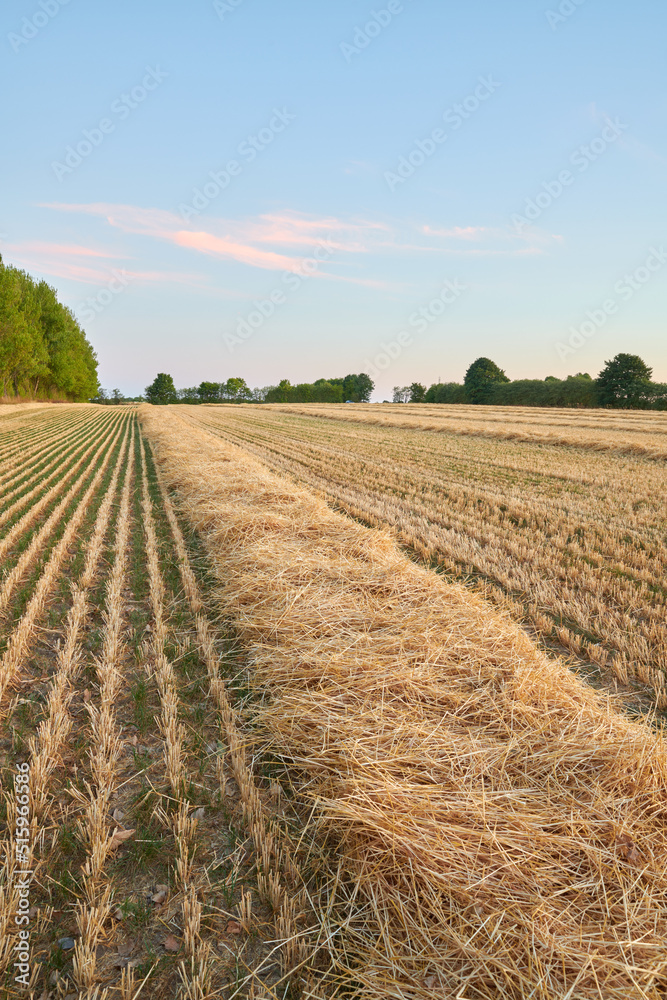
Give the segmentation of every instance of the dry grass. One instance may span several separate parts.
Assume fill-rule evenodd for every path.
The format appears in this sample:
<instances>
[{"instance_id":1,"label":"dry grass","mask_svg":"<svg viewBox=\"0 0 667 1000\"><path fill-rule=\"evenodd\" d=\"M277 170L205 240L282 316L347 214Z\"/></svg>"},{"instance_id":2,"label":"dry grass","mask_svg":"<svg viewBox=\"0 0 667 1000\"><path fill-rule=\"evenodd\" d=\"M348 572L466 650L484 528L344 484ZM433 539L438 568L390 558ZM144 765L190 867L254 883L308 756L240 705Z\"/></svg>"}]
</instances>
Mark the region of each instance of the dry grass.
<instances>
[{"instance_id":1,"label":"dry grass","mask_svg":"<svg viewBox=\"0 0 667 1000\"><path fill-rule=\"evenodd\" d=\"M317 488L344 510L370 524L391 527L397 540L423 561L461 579L510 611L548 644L558 643L579 659L588 660L610 680L653 687L652 702L667 708L667 587L667 539L664 532L664 463L643 457L617 455L602 446L600 451L522 442L492 440L472 433L437 433L348 422L287 414L262 407L191 407L186 417L255 453L275 469ZM619 415L602 411L600 422L623 421L634 427L643 427L654 415ZM566 411L571 423L595 421L586 411ZM539 410L531 414L535 421L561 418ZM367 414L386 409L366 406Z\"/></svg>"},{"instance_id":2,"label":"dry grass","mask_svg":"<svg viewBox=\"0 0 667 1000\"><path fill-rule=\"evenodd\" d=\"M321 404L311 404L307 406L287 405L273 405L270 409L307 415L315 414L332 420L510 441L515 441L612 453L620 455L640 455L657 460L667 459L667 413L660 411L623 411L560 409L556 408L405 404L377 407L366 404L348 405L344 407Z\"/></svg>"},{"instance_id":3,"label":"dry grass","mask_svg":"<svg viewBox=\"0 0 667 1000\"><path fill-rule=\"evenodd\" d=\"M557 661L542 655L519 628L464 587L448 584L401 555L389 535L371 531L331 511L321 499L274 476L246 454L186 425L174 411L145 409L142 418L166 479L179 491L184 512L203 535L218 568L221 604L250 654L256 686L263 697L257 719L277 752L290 761L295 785L304 801L316 803L320 834L332 845L329 908L322 911L322 939L332 950L341 987L367 997L580 998L658 1000L667 990L667 768L663 738L619 714Z\"/></svg>"},{"instance_id":4,"label":"dry grass","mask_svg":"<svg viewBox=\"0 0 667 1000\"><path fill-rule=\"evenodd\" d=\"M4 726L0 736L0 801L5 809L0 838L0 995L21 996L13 981L16 906L13 777L18 761L32 765L29 813L32 859L30 944L33 1000L77 995L82 1000L159 1000L298 996L298 966L303 958L301 914L306 902L287 825L298 825L290 807L273 796L241 700L247 695L243 660L208 613L204 560L197 541L183 535L167 493L160 493L149 451L145 454L133 411L104 412L88 407L52 421L44 415L14 421L6 439L25 459L14 468L25 505L4 520L29 514L11 540L9 567L6 614L0 625L0 689ZM87 462L48 503L34 509L58 477L44 483L69 447L71 463L88 451ZM50 459L41 468L33 466L27 447L37 436ZM0 518L17 497L0 497ZM57 943L72 937L73 947Z\"/></svg>"}]
</instances>

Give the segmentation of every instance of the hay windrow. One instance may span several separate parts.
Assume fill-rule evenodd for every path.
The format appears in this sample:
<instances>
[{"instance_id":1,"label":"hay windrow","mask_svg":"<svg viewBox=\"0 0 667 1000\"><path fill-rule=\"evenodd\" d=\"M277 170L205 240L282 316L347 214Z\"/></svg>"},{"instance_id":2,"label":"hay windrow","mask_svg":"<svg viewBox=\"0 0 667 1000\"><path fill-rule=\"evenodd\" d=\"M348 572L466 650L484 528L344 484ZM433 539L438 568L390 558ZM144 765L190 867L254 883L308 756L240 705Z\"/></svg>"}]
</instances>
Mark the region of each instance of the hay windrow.
<instances>
[{"instance_id":1,"label":"hay windrow","mask_svg":"<svg viewBox=\"0 0 667 1000\"><path fill-rule=\"evenodd\" d=\"M184 423L173 410L143 408L142 420L167 481L178 490L183 510L201 533L219 574L221 603L247 650L262 699L258 721L317 807L323 835L336 845L330 864L342 873L328 918L338 972L368 997L664 998L667 985L667 768L662 737L627 719L558 662L540 653L523 632L476 595L414 565L397 550L388 535L367 529L330 510L321 499L274 476L246 453Z\"/></svg>"}]
</instances>

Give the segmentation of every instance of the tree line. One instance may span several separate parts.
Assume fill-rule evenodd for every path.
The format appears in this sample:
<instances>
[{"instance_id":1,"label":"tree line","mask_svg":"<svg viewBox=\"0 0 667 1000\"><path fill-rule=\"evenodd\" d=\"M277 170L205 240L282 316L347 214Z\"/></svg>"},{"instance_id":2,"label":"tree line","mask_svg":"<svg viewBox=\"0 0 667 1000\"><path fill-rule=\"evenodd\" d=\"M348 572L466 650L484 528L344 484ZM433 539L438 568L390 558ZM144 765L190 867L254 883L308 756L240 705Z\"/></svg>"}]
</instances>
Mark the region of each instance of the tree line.
<instances>
[{"instance_id":1,"label":"tree line","mask_svg":"<svg viewBox=\"0 0 667 1000\"><path fill-rule=\"evenodd\" d=\"M667 384L652 382L652 369L638 356L620 352L609 361L594 380L589 373L579 373L561 379L548 375L544 380L532 379L510 380L494 361L484 357L476 359L467 370L463 383L449 382L432 384L428 389L420 383L394 387L393 402L430 403L537 406L542 407L594 407L667 409Z\"/></svg>"},{"instance_id":2,"label":"tree line","mask_svg":"<svg viewBox=\"0 0 667 1000\"><path fill-rule=\"evenodd\" d=\"M5 265L0 256L0 395L5 398L24 399L61 399L73 401L87 400L98 392L96 355L71 310L58 301L56 291L44 281L36 281L24 271Z\"/></svg>"},{"instance_id":3,"label":"tree line","mask_svg":"<svg viewBox=\"0 0 667 1000\"><path fill-rule=\"evenodd\" d=\"M621 352L607 362L596 378L581 372L561 379L548 375L544 380L532 379L511 380L495 362L485 357L478 358L469 366L463 382L434 383L428 388L417 381L407 386L394 386L392 402L397 403L431 403L534 406L539 407L597 407L667 409L667 384L652 382L652 369L638 356ZM352 374L339 378L319 379L312 383L293 384L285 378L276 385L251 389L243 378L230 378L223 382L203 381L199 386L177 390L171 375L160 372L145 392L145 399L152 403L297 403L318 402L323 403L368 402L375 385L367 373ZM108 402L119 402L123 397L114 389L115 399Z\"/></svg>"},{"instance_id":4,"label":"tree line","mask_svg":"<svg viewBox=\"0 0 667 1000\"><path fill-rule=\"evenodd\" d=\"M293 386L288 379L281 380L277 385L251 389L243 378L230 378L223 382L203 381L199 386L177 390L172 376L167 373L158 373L155 379L145 390L145 400L155 404L180 403L195 404L199 403L284 402L298 403L305 402L368 402L374 387L372 379L366 373L352 374L339 378L319 379L313 383L300 383Z\"/></svg>"}]
</instances>

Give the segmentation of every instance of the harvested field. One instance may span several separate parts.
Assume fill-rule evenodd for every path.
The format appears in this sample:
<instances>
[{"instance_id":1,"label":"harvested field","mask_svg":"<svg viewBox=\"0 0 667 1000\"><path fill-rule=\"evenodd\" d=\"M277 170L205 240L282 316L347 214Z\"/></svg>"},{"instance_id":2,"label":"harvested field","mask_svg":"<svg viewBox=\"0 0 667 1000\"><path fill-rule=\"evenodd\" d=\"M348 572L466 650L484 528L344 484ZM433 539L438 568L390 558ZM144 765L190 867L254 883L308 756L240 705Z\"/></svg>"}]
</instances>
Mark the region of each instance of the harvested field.
<instances>
[{"instance_id":1,"label":"harvested field","mask_svg":"<svg viewBox=\"0 0 667 1000\"><path fill-rule=\"evenodd\" d=\"M667 988L667 833L667 768L663 738L622 715L558 661L541 654L521 629L465 587L448 583L402 556L387 533L372 531L335 512L311 492L274 475L245 452L194 426L192 414L156 407L141 416L163 475L176 492L183 512L200 533L219 577L219 601L248 655L258 729L272 753L284 760L296 801L313 810L311 834L328 848L330 880L319 887L320 945L326 944L332 966L321 970L321 989L355 990L363 997L659 998Z\"/></svg>"},{"instance_id":2,"label":"harvested field","mask_svg":"<svg viewBox=\"0 0 667 1000\"><path fill-rule=\"evenodd\" d=\"M246 717L247 680L238 649L209 613L207 564L191 529L181 524L163 484L158 481L149 444L143 439L134 407L59 406L18 410L0 420L0 554L0 684L2 812L0 819L0 996L98 999L293 996L306 952L300 938L308 905L298 861L300 824L267 763L255 763L251 750L256 739ZM26 978L17 981L16 954L25 954ZM29 952L22 953L24 925L28 928Z\"/></svg>"},{"instance_id":3,"label":"harvested field","mask_svg":"<svg viewBox=\"0 0 667 1000\"><path fill-rule=\"evenodd\" d=\"M544 538L572 558L550 571L589 569L588 581L605 577L612 544L626 544L618 565L628 566L633 547L622 536L658 540L661 459L646 452L487 438L469 430L428 434L413 427L361 426L364 408L328 408L325 416L282 411L279 407L48 407L14 411L0 420L0 995L39 999L535 998L542 1000L657 1000L667 995L667 765L662 736L583 683L564 661L539 649L514 618L529 621L533 565L547 574ZM477 557L487 549L525 591L476 570L465 586L417 563L441 564L451 579L471 566L419 541L440 506L453 523L441 536ZM622 676L619 618L593 639ZM658 628L644 589L629 608L627 630ZM605 523L609 548L588 564L592 525ZM658 571L656 556L645 550L642 582ZM575 510L586 533L564 542ZM27 982L18 982L15 955L27 955ZM543 635L579 635L572 620ZM509 525L521 536L520 560L510 547Z\"/></svg>"},{"instance_id":4,"label":"harvested field","mask_svg":"<svg viewBox=\"0 0 667 1000\"><path fill-rule=\"evenodd\" d=\"M506 410L485 407L355 406L312 407L187 407L187 420L251 451L274 469L314 488L344 511L372 525L390 527L398 541L425 563L483 592L551 648L555 643L578 659L589 662L623 686L635 682L645 692L644 704L667 708L667 536L665 532L667 415L657 412Z\"/></svg>"}]
</instances>

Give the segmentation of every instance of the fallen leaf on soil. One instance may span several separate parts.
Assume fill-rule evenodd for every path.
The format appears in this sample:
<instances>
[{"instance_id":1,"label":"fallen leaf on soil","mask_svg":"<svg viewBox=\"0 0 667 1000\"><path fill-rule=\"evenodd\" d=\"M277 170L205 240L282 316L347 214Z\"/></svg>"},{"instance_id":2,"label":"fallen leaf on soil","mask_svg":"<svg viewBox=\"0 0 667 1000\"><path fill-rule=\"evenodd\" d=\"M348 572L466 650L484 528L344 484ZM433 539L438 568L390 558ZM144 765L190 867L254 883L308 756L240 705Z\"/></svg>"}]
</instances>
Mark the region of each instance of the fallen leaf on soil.
<instances>
[{"instance_id":1,"label":"fallen leaf on soil","mask_svg":"<svg viewBox=\"0 0 667 1000\"><path fill-rule=\"evenodd\" d=\"M121 823L124 817L124 813L119 809L117 808L113 810L112 816L113 820L117 823Z\"/></svg>"},{"instance_id":2,"label":"fallen leaf on soil","mask_svg":"<svg viewBox=\"0 0 667 1000\"><path fill-rule=\"evenodd\" d=\"M198 820L203 819L205 815L205 807L200 807L191 814L191 818Z\"/></svg>"},{"instance_id":3,"label":"fallen leaf on soil","mask_svg":"<svg viewBox=\"0 0 667 1000\"><path fill-rule=\"evenodd\" d=\"M167 896L167 891L162 890L152 895L151 899L153 903L157 904L161 904L166 900Z\"/></svg>"},{"instance_id":4,"label":"fallen leaf on soil","mask_svg":"<svg viewBox=\"0 0 667 1000\"><path fill-rule=\"evenodd\" d=\"M172 935L168 935L165 939L163 943L165 950L172 952L177 952L180 948L180 942Z\"/></svg>"},{"instance_id":5,"label":"fallen leaf on soil","mask_svg":"<svg viewBox=\"0 0 667 1000\"><path fill-rule=\"evenodd\" d=\"M117 950L119 955L129 957L133 952L136 948L136 941L131 938L127 938L119 944Z\"/></svg>"},{"instance_id":6,"label":"fallen leaf on soil","mask_svg":"<svg viewBox=\"0 0 667 1000\"><path fill-rule=\"evenodd\" d=\"M430 975L425 978L425 985L427 988L431 988L435 987L436 983L436 975Z\"/></svg>"},{"instance_id":7,"label":"fallen leaf on soil","mask_svg":"<svg viewBox=\"0 0 667 1000\"><path fill-rule=\"evenodd\" d=\"M238 935L242 933L242 928L239 922L230 919L227 923L225 930L227 934L234 935Z\"/></svg>"},{"instance_id":8,"label":"fallen leaf on soil","mask_svg":"<svg viewBox=\"0 0 667 1000\"><path fill-rule=\"evenodd\" d=\"M116 830L111 838L110 849L113 849L119 846L126 841L136 833L136 829L130 829L128 830Z\"/></svg>"},{"instance_id":9,"label":"fallen leaf on soil","mask_svg":"<svg viewBox=\"0 0 667 1000\"><path fill-rule=\"evenodd\" d=\"M91 700L91 693L90 689L86 688L84 691L83 697L83 701L87 703Z\"/></svg>"},{"instance_id":10,"label":"fallen leaf on soil","mask_svg":"<svg viewBox=\"0 0 667 1000\"><path fill-rule=\"evenodd\" d=\"M138 738L136 734L135 733L132 737L131 741L130 741L133 746L137 746L138 742Z\"/></svg>"}]
</instances>

